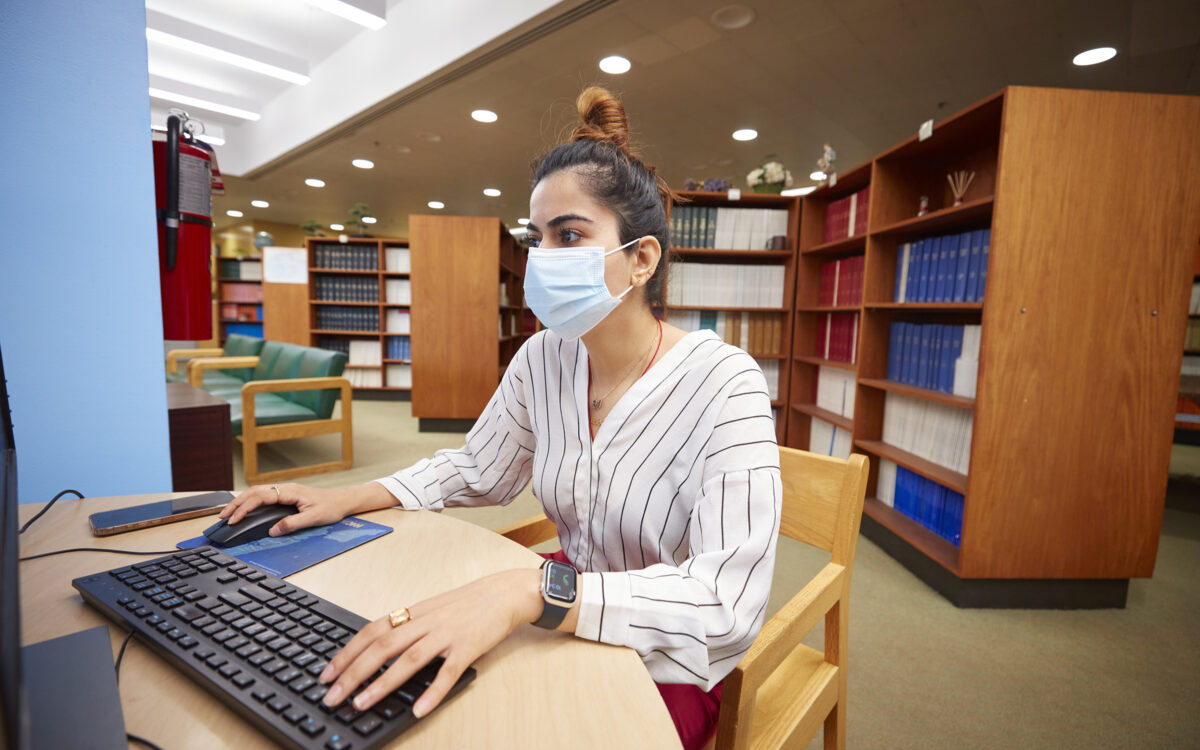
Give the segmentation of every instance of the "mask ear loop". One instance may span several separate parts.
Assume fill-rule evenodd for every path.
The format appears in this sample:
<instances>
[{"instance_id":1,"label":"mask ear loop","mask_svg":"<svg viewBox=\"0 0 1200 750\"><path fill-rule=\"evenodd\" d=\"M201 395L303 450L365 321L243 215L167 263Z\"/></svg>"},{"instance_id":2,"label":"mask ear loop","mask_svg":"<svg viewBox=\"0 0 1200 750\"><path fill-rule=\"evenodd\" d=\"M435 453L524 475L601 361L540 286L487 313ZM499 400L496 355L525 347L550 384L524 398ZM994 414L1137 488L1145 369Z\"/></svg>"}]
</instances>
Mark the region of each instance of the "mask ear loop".
<instances>
[{"instance_id":1,"label":"mask ear loop","mask_svg":"<svg viewBox=\"0 0 1200 750\"><path fill-rule=\"evenodd\" d=\"M639 242L643 237L639 237L619 247L605 253L604 252L605 257L621 250L631 245ZM623 299L626 294L635 287L631 283L629 287L616 297L616 299Z\"/></svg>"}]
</instances>

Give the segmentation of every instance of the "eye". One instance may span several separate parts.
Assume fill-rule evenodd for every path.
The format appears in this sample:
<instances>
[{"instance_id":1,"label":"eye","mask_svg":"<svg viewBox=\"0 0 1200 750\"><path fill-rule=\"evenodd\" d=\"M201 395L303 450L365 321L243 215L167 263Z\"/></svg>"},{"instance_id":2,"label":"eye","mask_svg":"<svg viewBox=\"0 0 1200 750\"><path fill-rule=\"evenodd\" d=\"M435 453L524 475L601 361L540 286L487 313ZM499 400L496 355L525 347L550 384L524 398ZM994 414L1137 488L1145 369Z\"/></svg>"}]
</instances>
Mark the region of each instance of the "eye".
<instances>
[{"instance_id":1,"label":"eye","mask_svg":"<svg viewBox=\"0 0 1200 750\"><path fill-rule=\"evenodd\" d=\"M538 237L527 235L526 240L530 247L540 247L540 238Z\"/></svg>"},{"instance_id":2,"label":"eye","mask_svg":"<svg viewBox=\"0 0 1200 750\"><path fill-rule=\"evenodd\" d=\"M560 229L560 243L563 245L568 245L578 241L582 236L582 234L572 229L566 228Z\"/></svg>"}]
</instances>

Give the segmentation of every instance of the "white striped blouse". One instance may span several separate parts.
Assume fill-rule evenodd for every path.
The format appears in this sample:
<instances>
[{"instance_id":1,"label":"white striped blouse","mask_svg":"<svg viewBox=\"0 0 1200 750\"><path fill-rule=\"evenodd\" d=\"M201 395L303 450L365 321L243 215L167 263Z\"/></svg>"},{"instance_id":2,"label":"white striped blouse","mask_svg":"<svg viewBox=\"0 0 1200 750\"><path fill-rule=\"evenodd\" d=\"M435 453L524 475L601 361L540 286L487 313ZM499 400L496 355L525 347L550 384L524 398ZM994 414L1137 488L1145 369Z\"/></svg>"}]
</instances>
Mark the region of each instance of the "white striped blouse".
<instances>
[{"instance_id":1,"label":"white striped blouse","mask_svg":"<svg viewBox=\"0 0 1200 750\"><path fill-rule=\"evenodd\" d=\"M582 572L577 636L636 649L656 682L696 684L709 690L734 668L761 628L771 585L781 505L779 458L766 382L755 359L706 330L687 334L622 396L591 440L588 423L588 363L585 345L543 331L531 337L512 360L495 394L459 450L446 450L380 481L405 509L506 504L532 480L534 493L555 525L564 554Z\"/></svg>"}]
</instances>

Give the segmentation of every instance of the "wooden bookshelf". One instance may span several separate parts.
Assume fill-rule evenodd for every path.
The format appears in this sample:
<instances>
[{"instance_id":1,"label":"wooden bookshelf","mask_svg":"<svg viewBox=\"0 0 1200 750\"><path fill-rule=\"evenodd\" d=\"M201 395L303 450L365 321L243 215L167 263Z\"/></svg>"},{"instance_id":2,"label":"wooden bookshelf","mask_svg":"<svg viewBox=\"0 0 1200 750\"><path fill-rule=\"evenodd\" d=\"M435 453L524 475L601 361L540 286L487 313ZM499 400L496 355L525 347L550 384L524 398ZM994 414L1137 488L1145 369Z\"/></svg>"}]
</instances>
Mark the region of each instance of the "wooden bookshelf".
<instances>
[{"instance_id":1,"label":"wooden bookshelf","mask_svg":"<svg viewBox=\"0 0 1200 750\"><path fill-rule=\"evenodd\" d=\"M393 249L408 250L407 240L351 237L344 243L328 238L308 237L306 241L309 270L308 299L308 321L310 345L345 351L351 359L346 374L357 392L407 397L411 388L396 367L408 367L402 363L388 358L389 339L398 335L387 331L387 310L408 306L389 303L387 281L409 277L408 272L388 271L388 250Z\"/></svg>"},{"instance_id":2,"label":"wooden bookshelf","mask_svg":"<svg viewBox=\"0 0 1200 750\"><path fill-rule=\"evenodd\" d=\"M1200 443L1200 375L1181 373L1175 423L1175 442L1195 445ZM1193 284L1200 284L1200 244L1194 250L1194 262L1189 286ZM1187 324L1189 331L1191 326L1200 325L1200 314L1189 314ZM1184 348L1183 356L1200 356L1200 352Z\"/></svg>"},{"instance_id":3,"label":"wooden bookshelf","mask_svg":"<svg viewBox=\"0 0 1200 750\"><path fill-rule=\"evenodd\" d=\"M1200 147L1200 97L1009 87L936 125L929 139L912 137L803 198L792 346L788 446L807 448L811 419L822 418L852 432L853 448L872 458L862 531L951 600L962 606L1123 606L1129 578L1153 574L1162 514L1180 358L1179 332L1186 327L1186 300L1200 228ZM815 336L821 263L864 255L856 363L847 366L856 379L853 417L824 414L815 406L817 368L835 364L817 355ZM893 300L900 249L910 240L988 228L991 240L982 302L898 303ZM981 345L975 398L962 397L887 380L889 336L894 322L980 325ZM884 405L891 394L972 415L969 472L957 472L883 442ZM957 545L879 500L880 462L883 458L964 496L961 542ZM869 184L869 216L865 236L824 241L825 206ZM944 175L959 168L976 172L962 203L956 206ZM1129 174L1130 163L1154 164L1156 169ZM929 211L917 217L922 195Z\"/></svg>"},{"instance_id":4,"label":"wooden bookshelf","mask_svg":"<svg viewBox=\"0 0 1200 750\"><path fill-rule=\"evenodd\" d=\"M499 218L434 215L411 215L409 225L414 278L412 314L413 386L413 415L419 419L420 429L466 429L482 414L512 356L536 329L526 316L522 286L527 250L514 239Z\"/></svg>"},{"instance_id":5,"label":"wooden bookshelf","mask_svg":"<svg viewBox=\"0 0 1200 750\"><path fill-rule=\"evenodd\" d=\"M788 401L788 379L796 255L799 239L799 198L741 192L740 198L732 199L725 192L681 191L677 194L681 200L672 212L672 241L671 257L672 262L705 263L751 266L781 266L783 270L782 307L756 307L729 305L685 304L671 301L671 285L676 278L674 267L668 275L666 292L667 308L664 313L671 323L686 330L709 325L684 316L693 313L716 313L716 329L728 341L736 343L757 359L769 378L771 369L777 370L776 396L772 401L778 440L783 441L789 416ZM772 209L786 212L786 223L781 226L779 236L785 236L785 249L767 249L765 232L759 235L759 242L733 242L741 246L733 249L709 246L723 244L714 224L711 234L700 242L695 227L680 223L691 208L704 209ZM750 341L741 341L741 320L746 315L754 315ZM738 332L726 330L737 320ZM746 236L738 232L734 237Z\"/></svg>"},{"instance_id":6,"label":"wooden bookshelf","mask_svg":"<svg viewBox=\"0 0 1200 750\"><path fill-rule=\"evenodd\" d=\"M216 256L217 289L216 314L217 329L215 333L218 342L223 345L230 332L235 332L258 337L263 337L263 321L262 256L238 257L226 257ZM255 272L250 267L257 267Z\"/></svg>"}]
</instances>

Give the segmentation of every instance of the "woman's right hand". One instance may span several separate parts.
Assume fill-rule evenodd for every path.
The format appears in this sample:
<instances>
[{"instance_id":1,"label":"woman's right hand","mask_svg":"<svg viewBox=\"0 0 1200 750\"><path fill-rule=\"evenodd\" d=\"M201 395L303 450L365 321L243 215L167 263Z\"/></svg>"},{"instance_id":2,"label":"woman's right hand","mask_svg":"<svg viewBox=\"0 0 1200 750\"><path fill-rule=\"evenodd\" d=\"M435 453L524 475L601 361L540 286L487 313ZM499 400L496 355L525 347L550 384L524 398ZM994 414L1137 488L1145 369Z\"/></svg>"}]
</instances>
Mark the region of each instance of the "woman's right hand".
<instances>
[{"instance_id":1,"label":"woman's right hand","mask_svg":"<svg viewBox=\"0 0 1200 750\"><path fill-rule=\"evenodd\" d=\"M308 527L334 523L357 511L349 491L318 488L292 483L272 485L257 485L241 493L226 505L218 516L234 526L252 510L258 507L277 503L296 506L300 512L284 517L269 530L270 536L280 536Z\"/></svg>"}]
</instances>

